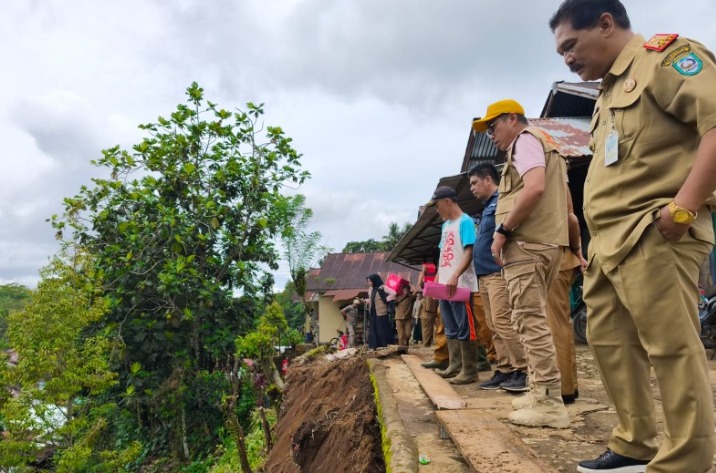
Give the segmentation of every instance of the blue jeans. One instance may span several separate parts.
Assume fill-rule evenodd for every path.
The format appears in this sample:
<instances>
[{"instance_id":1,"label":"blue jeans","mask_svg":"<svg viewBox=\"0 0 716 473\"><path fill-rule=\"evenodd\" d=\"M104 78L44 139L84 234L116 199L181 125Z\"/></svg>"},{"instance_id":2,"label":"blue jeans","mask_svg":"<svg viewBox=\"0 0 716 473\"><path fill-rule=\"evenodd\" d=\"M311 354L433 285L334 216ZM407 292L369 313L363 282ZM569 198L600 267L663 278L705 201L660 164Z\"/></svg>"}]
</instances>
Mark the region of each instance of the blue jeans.
<instances>
[{"instance_id":1,"label":"blue jeans","mask_svg":"<svg viewBox=\"0 0 716 473\"><path fill-rule=\"evenodd\" d=\"M458 301L452 302L445 300L439 300L440 313L445 329L446 338L451 339L457 339L465 341L477 341L477 332L475 319L472 306L471 297L466 301Z\"/></svg>"}]
</instances>

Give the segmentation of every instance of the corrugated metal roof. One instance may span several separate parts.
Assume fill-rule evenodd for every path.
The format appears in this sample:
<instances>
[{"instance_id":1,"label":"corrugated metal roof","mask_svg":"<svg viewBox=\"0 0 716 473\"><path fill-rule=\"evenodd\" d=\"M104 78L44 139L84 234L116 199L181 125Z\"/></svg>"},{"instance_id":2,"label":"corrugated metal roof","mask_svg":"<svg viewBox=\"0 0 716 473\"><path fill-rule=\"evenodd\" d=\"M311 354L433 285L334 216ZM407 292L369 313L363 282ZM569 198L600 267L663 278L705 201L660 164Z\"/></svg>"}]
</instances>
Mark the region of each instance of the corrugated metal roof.
<instances>
[{"instance_id":1,"label":"corrugated metal roof","mask_svg":"<svg viewBox=\"0 0 716 473\"><path fill-rule=\"evenodd\" d=\"M599 82L582 82L578 83L560 82L554 82L540 116L544 118L559 117L582 117L586 116L591 117L598 94Z\"/></svg>"},{"instance_id":2,"label":"corrugated metal roof","mask_svg":"<svg viewBox=\"0 0 716 473\"><path fill-rule=\"evenodd\" d=\"M588 146L590 138L590 131L591 117L579 117L561 118L549 118L529 119L529 123L548 132L555 141L562 155L568 158L576 158L591 157L591 152Z\"/></svg>"},{"instance_id":3,"label":"corrugated metal roof","mask_svg":"<svg viewBox=\"0 0 716 473\"><path fill-rule=\"evenodd\" d=\"M330 253L324 259L321 268L312 270L307 280L307 291L329 295L333 295L336 300L349 300L359 293L367 293L366 277L373 273L378 273L385 281L391 272L407 280L413 285L417 285L419 267L408 267L404 265L387 261L388 252L376 252L374 253Z\"/></svg>"},{"instance_id":4,"label":"corrugated metal roof","mask_svg":"<svg viewBox=\"0 0 716 473\"><path fill-rule=\"evenodd\" d=\"M332 296L335 300L339 301L344 300L350 300L362 294L360 293L367 293L365 288L360 289L343 289L326 291L323 295L326 296Z\"/></svg>"},{"instance_id":5,"label":"corrugated metal roof","mask_svg":"<svg viewBox=\"0 0 716 473\"><path fill-rule=\"evenodd\" d=\"M545 130L555 141L562 154L569 159L580 158L592 156L588 146L590 135L589 136L590 117L562 117L558 118L542 118L528 119L530 124ZM497 165L505 161L505 156L503 152L498 151L487 134L483 132L477 133L471 130L472 137L469 141L472 145L470 152L466 154L470 157L463 163L462 172L468 171L476 161L491 160Z\"/></svg>"}]
</instances>

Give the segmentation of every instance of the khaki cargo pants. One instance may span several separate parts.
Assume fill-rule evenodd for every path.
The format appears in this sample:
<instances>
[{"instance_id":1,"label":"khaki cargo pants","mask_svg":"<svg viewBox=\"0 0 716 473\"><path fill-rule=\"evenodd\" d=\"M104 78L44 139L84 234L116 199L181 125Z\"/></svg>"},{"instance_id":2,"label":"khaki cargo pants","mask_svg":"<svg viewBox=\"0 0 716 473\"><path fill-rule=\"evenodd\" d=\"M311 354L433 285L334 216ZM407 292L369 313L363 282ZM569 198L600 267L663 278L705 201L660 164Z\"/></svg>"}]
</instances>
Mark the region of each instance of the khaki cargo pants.
<instances>
[{"instance_id":1,"label":"khaki cargo pants","mask_svg":"<svg viewBox=\"0 0 716 473\"><path fill-rule=\"evenodd\" d=\"M548 290L559 271L562 252L561 248L550 245L509 241L502 248L502 258L504 263L503 272L507 285L513 320L525 352L531 383L542 385L557 385L561 382L553 339L547 320L546 309Z\"/></svg>"}]
</instances>

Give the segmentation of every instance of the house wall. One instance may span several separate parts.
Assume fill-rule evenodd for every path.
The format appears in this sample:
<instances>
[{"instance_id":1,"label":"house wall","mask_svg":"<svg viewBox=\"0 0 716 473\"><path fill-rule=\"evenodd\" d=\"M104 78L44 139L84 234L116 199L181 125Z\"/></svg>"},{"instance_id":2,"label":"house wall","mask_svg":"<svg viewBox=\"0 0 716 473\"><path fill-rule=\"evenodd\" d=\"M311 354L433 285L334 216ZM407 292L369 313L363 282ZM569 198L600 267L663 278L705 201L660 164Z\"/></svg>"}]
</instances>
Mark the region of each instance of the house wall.
<instances>
[{"instance_id":1,"label":"house wall","mask_svg":"<svg viewBox=\"0 0 716 473\"><path fill-rule=\"evenodd\" d=\"M332 296L326 297L321 296L319 300L318 308L319 320L319 343L327 343L333 338L338 336L337 330L345 331L345 326L343 317L340 312L340 305L334 302ZM343 306L349 302L343 301Z\"/></svg>"}]
</instances>

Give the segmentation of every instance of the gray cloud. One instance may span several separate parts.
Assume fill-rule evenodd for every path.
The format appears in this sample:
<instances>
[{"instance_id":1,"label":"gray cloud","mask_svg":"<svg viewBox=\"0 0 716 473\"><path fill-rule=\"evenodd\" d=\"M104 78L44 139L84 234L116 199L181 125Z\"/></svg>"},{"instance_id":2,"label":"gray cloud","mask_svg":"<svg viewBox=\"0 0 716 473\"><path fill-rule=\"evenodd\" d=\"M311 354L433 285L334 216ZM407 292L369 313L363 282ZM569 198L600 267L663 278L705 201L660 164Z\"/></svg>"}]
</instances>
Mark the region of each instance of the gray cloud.
<instances>
[{"instance_id":1,"label":"gray cloud","mask_svg":"<svg viewBox=\"0 0 716 473\"><path fill-rule=\"evenodd\" d=\"M260 0L202 2L198 0L105 2L48 0L40 2L3 2L0 9L0 62L6 66L0 80L5 94L0 95L0 136L5 180L0 192L0 280L30 282L57 247L45 218L61 209L62 198L73 194L100 171L88 164L105 148L118 144L128 147L142 139L136 125L167 115L184 99L184 89L195 79L205 88L207 97L227 108L242 107L247 101L266 102L266 124L282 126L291 137L313 179L301 188L314 212L314 225L336 251L348 241L382 237L390 222L412 221L441 176L458 173L473 116L480 116L489 102L509 96L523 102L529 115L539 115L553 80L577 80L557 57L547 22L560 1L504 0L500 2L408 0L380 1L289 0L277 3ZM667 0L630 0L627 5L636 31L648 36L657 32L679 32L716 49L715 6L711 0L692 0L684 10Z\"/></svg>"}]
</instances>

